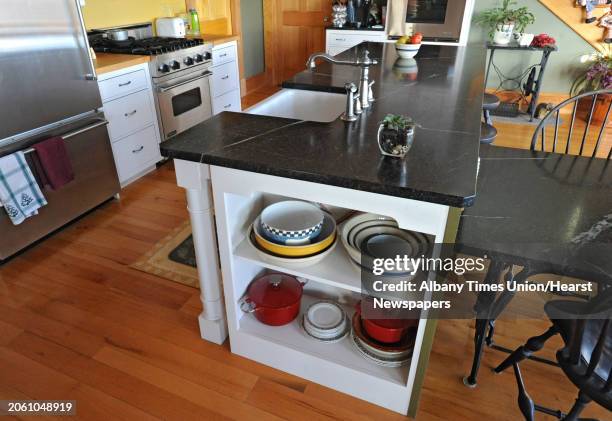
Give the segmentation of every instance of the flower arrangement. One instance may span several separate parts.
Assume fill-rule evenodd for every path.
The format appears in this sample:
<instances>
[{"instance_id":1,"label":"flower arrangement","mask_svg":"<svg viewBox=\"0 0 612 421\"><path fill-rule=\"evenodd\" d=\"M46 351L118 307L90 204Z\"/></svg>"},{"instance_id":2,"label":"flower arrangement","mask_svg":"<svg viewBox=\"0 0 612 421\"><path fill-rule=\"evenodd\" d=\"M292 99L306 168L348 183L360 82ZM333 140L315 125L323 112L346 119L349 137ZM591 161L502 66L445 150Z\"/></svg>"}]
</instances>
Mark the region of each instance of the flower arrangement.
<instances>
[{"instance_id":1,"label":"flower arrangement","mask_svg":"<svg viewBox=\"0 0 612 421\"><path fill-rule=\"evenodd\" d=\"M533 41L531 45L534 47L542 48L547 47L554 47L556 44L556 40L552 37L547 34L540 34L536 36L535 36Z\"/></svg>"},{"instance_id":2,"label":"flower arrangement","mask_svg":"<svg viewBox=\"0 0 612 421\"><path fill-rule=\"evenodd\" d=\"M584 92L588 92L603 89L612 89L612 50L609 46L606 51L595 53L589 56L585 56L581 61L589 63L585 70L576 78L571 88L570 94L573 96Z\"/></svg>"}]
</instances>

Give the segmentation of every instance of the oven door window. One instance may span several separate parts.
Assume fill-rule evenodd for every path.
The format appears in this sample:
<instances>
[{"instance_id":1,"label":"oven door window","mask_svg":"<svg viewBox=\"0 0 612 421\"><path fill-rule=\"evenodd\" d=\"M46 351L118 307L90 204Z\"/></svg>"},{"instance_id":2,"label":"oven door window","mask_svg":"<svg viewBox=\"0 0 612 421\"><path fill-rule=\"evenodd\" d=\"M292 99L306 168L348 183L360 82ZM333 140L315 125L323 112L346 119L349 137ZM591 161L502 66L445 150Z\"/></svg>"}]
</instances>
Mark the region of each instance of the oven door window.
<instances>
[{"instance_id":1,"label":"oven door window","mask_svg":"<svg viewBox=\"0 0 612 421\"><path fill-rule=\"evenodd\" d=\"M446 19L448 4L448 0L409 0L406 19L407 24L408 23L439 24L444 24Z\"/></svg>"},{"instance_id":2,"label":"oven door window","mask_svg":"<svg viewBox=\"0 0 612 421\"><path fill-rule=\"evenodd\" d=\"M172 104L173 114L175 117L185 113L202 105L202 97L200 88L198 87L185 92L179 94L172 97Z\"/></svg>"}]
</instances>

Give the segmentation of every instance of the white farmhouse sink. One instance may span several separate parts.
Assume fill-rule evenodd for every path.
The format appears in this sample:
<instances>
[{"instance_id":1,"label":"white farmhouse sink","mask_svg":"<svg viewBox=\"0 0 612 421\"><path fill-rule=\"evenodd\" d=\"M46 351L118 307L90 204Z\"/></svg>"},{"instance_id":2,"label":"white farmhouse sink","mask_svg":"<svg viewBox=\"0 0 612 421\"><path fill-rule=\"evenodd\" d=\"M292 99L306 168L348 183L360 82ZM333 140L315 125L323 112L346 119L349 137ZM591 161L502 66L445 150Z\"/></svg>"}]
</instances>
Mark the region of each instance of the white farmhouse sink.
<instances>
[{"instance_id":1,"label":"white farmhouse sink","mask_svg":"<svg viewBox=\"0 0 612 421\"><path fill-rule=\"evenodd\" d=\"M245 110L245 113L287 118L319 122L330 122L336 120L344 111L346 104L346 96L341 94L292 89L282 89L282 90L251 107Z\"/></svg>"}]
</instances>

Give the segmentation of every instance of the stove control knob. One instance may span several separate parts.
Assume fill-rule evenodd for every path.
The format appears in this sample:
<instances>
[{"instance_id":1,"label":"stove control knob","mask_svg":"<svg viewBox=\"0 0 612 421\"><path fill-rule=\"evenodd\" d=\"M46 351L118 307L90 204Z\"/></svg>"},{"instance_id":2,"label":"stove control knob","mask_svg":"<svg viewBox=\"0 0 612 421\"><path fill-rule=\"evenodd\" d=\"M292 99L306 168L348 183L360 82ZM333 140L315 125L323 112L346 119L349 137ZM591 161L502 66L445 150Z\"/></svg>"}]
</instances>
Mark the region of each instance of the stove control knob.
<instances>
[{"instance_id":1,"label":"stove control knob","mask_svg":"<svg viewBox=\"0 0 612 421\"><path fill-rule=\"evenodd\" d=\"M205 55L205 59L207 60L211 60L212 58L212 54L210 52L206 52Z\"/></svg>"},{"instance_id":2,"label":"stove control knob","mask_svg":"<svg viewBox=\"0 0 612 421\"><path fill-rule=\"evenodd\" d=\"M194 58L195 62L199 63L203 61L204 60L204 56L202 54L198 54L194 56Z\"/></svg>"},{"instance_id":3,"label":"stove control knob","mask_svg":"<svg viewBox=\"0 0 612 421\"><path fill-rule=\"evenodd\" d=\"M184 59L184 63L189 66L193 65L194 63L194 59L191 57L187 57Z\"/></svg>"},{"instance_id":4,"label":"stove control knob","mask_svg":"<svg viewBox=\"0 0 612 421\"><path fill-rule=\"evenodd\" d=\"M170 67L174 70L177 70L181 68L181 66L179 62L175 60L170 63Z\"/></svg>"},{"instance_id":5,"label":"stove control knob","mask_svg":"<svg viewBox=\"0 0 612 421\"><path fill-rule=\"evenodd\" d=\"M158 70L162 73L166 73L170 71L170 67L166 64L163 64L159 66Z\"/></svg>"}]
</instances>

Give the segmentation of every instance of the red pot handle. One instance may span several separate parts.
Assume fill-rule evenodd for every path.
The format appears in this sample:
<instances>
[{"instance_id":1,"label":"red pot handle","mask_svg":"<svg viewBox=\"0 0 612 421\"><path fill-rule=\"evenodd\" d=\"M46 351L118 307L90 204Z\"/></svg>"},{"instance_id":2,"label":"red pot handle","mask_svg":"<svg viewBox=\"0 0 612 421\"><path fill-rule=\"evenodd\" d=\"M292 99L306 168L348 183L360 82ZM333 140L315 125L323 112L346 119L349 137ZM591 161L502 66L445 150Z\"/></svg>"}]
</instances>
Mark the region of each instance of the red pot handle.
<instances>
[{"instance_id":1,"label":"red pot handle","mask_svg":"<svg viewBox=\"0 0 612 421\"><path fill-rule=\"evenodd\" d=\"M296 278L303 288L309 281L308 279L301 277L296 277Z\"/></svg>"},{"instance_id":2,"label":"red pot handle","mask_svg":"<svg viewBox=\"0 0 612 421\"><path fill-rule=\"evenodd\" d=\"M256 305L253 301L248 298L246 298L240 303L240 307L243 312L248 313L253 313L256 309Z\"/></svg>"}]
</instances>

